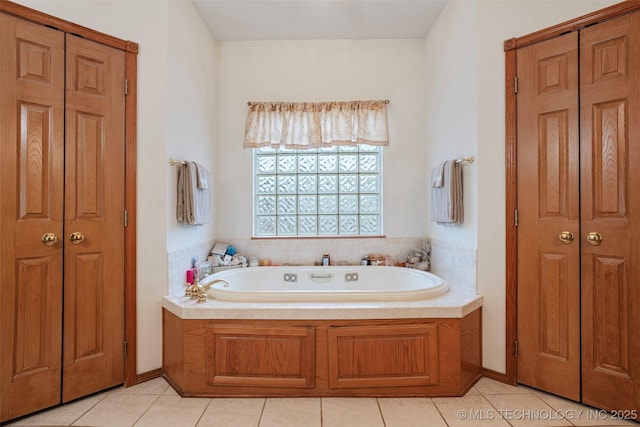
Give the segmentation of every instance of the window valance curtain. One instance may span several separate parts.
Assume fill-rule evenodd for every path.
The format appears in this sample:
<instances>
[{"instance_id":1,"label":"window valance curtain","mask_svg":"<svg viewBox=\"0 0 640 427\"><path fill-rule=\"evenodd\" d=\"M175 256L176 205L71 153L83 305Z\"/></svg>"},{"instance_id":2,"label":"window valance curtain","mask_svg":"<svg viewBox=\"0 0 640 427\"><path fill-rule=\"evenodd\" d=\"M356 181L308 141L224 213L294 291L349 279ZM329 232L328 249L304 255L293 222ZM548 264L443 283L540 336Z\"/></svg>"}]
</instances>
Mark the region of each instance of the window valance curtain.
<instances>
[{"instance_id":1,"label":"window valance curtain","mask_svg":"<svg viewBox=\"0 0 640 427\"><path fill-rule=\"evenodd\" d=\"M250 102L243 144L244 148L251 148L267 146L293 148L317 148L338 145L355 145L359 144L378 145L388 145L388 136L386 108L388 101L379 101L303 102Z\"/></svg>"}]
</instances>

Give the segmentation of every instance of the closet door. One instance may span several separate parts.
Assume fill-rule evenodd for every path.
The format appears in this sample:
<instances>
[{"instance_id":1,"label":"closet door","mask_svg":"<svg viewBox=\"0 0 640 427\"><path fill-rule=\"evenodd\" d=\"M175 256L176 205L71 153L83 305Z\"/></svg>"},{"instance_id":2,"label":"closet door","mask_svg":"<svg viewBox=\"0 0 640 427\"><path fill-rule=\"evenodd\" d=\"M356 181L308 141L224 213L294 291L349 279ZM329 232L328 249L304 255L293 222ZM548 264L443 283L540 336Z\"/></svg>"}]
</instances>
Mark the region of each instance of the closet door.
<instances>
[{"instance_id":1,"label":"closet door","mask_svg":"<svg viewBox=\"0 0 640 427\"><path fill-rule=\"evenodd\" d=\"M517 372L518 382L575 400L580 400L580 248L578 152L579 148L578 97L578 37L576 32L518 50L517 138L518 198L518 288L517 292L518 328L518 349Z\"/></svg>"},{"instance_id":2,"label":"closet door","mask_svg":"<svg viewBox=\"0 0 640 427\"><path fill-rule=\"evenodd\" d=\"M64 33L0 13L0 291L0 422L57 404L60 400L62 305L64 123Z\"/></svg>"},{"instance_id":3,"label":"closet door","mask_svg":"<svg viewBox=\"0 0 640 427\"><path fill-rule=\"evenodd\" d=\"M582 359L583 402L599 407L613 410L628 409L640 409L640 170L640 45L640 11L581 30L580 58L581 64L581 147L582 287Z\"/></svg>"},{"instance_id":4,"label":"closet door","mask_svg":"<svg viewBox=\"0 0 640 427\"><path fill-rule=\"evenodd\" d=\"M71 400L124 382L124 121L124 52L67 34L66 47L67 84L66 89L65 243L64 334L63 403Z\"/></svg>"}]
</instances>

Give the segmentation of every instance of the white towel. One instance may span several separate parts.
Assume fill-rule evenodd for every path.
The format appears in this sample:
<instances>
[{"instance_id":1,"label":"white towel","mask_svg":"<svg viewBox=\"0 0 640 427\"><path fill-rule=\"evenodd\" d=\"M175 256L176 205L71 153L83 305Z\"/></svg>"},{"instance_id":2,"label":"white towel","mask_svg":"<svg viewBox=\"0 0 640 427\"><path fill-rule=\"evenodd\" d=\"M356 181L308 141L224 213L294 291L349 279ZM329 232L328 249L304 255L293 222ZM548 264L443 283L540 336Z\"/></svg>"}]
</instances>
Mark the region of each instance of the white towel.
<instances>
[{"instance_id":1,"label":"white towel","mask_svg":"<svg viewBox=\"0 0 640 427\"><path fill-rule=\"evenodd\" d=\"M444 167L446 162L443 162L438 165L432 169L431 174L431 186L435 188L442 187L444 183Z\"/></svg>"},{"instance_id":2,"label":"white towel","mask_svg":"<svg viewBox=\"0 0 640 427\"><path fill-rule=\"evenodd\" d=\"M202 189L198 187L198 170L195 162L186 162L180 166L178 172L176 216L177 220L191 225L202 225L211 223L211 197L209 187ZM209 172L204 169L206 171L205 175L208 183L209 177Z\"/></svg>"},{"instance_id":3,"label":"white towel","mask_svg":"<svg viewBox=\"0 0 640 427\"><path fill-rule=\"evenodd\" d=\"M203 166L196 162L192 162L195 164L197 175L197 187L200 189L209 189L209 180L210 172Z\"/></svg>"},{"instance_id":4,"label":"white towel","mask_svg":"<svg viewBox=\"0 0 640 427\"><path fill-rule=\"evenodd\" d=\"M440 187L434 187L432 179L431 198L431 220L440 224L462 224L464 220L464 213L462 183L462 166L454 161L447 161L444 165L444 172L443 185Z\"/></svg>"}]
</instances>

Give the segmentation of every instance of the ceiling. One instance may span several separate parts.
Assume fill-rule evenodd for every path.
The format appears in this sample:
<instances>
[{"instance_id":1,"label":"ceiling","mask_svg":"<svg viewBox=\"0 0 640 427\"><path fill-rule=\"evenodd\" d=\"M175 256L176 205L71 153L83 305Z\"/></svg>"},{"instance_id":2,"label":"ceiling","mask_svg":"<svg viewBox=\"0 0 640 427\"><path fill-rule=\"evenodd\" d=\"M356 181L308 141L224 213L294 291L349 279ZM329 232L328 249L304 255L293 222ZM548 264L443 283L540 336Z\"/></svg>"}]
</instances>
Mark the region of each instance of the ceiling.
<instances>
[{"instance_id":1,"label":"ceiling","mask_svg":"<svg viewBox=\"0 0 640 427\"><path fill-rule=\"evenodd\" d=\"M352 39L378 39L423 38L445 5L446 0L255 0L192 0L196 7L217 41L264 40Z\"/></svg>"}]
</instances>

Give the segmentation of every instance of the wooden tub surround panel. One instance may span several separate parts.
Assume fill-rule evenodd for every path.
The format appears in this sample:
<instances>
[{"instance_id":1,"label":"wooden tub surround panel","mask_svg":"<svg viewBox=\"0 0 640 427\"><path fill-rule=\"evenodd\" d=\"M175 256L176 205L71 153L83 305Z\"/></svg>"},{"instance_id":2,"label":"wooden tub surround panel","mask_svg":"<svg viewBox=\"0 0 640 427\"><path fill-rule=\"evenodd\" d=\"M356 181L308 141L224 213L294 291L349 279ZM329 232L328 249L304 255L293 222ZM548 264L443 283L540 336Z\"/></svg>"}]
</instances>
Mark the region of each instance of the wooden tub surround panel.
<instances>
[{"instance_id":1,"label":"wooden tub surround panel","mask_svg":"<svg viewBox=\"0 0 640 427\"><path fill-rule=\"evenodd\" d=\"M304 320L182 319L163 308L163 362L164 376L180 395L208 397L273 396L461 396L481 377L481 308L462 318L358 320Z\"/></svg>"},{"instance_id":2,"label":"wooden tub surround panel","mask_svg":"<svg viewBox=\"0 0 640 427\"><path fill-rule=\"evenodd\" d=\"M250 326L214 325L208 324L207 329L207 368L206 375L209 385L218 385L272 387L312 388L314 384L313 372L315 348L315 337L313 327L296 326L288 327L262 327Z\"/></svg>"}]
</instances>

